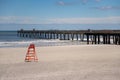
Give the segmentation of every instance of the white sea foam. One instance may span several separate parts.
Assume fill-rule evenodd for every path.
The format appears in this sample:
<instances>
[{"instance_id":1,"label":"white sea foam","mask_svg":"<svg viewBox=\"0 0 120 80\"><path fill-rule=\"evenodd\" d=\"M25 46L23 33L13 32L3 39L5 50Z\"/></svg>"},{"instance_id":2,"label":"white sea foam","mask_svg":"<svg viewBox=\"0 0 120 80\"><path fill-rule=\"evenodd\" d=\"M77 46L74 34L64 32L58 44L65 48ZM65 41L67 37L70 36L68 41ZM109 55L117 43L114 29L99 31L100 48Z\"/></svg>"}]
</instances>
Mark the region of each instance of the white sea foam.
<instances>
[{"instance_id":1,"label":"white sea foam","mask_svg":"<svg viewBox=\"0 0 120 80\"><path fill-rule=\"evenodd\" d=\"M61 40L22 40L20 41L4 41L0 42L0 47L25 47L32 43L36 45L37 46L51 46L62 45L66 45L75 44L76 42L75 41Z\"/></svg>"}]
</instances>

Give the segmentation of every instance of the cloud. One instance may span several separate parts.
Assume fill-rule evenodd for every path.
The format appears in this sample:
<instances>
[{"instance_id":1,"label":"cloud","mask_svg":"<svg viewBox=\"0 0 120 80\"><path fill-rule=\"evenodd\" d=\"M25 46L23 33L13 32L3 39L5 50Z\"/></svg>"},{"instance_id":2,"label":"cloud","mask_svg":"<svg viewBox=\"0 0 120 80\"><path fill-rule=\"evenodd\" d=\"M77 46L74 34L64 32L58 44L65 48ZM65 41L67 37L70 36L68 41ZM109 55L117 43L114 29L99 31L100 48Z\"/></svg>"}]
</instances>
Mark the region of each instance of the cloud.
<instances>
[{"instance_id":1,"label":"cloud","mask_svg":"<svg viewBox=\"0 0 120 80\"><path fill-rule=\"evenodd\" d=\"M61 0L56 2L58 4L56 5L65 6L76 5L83 4L87 4L87 3L91 1L89 0L75 0L71 2L65 2L64 0ZM94 0L92 1L98 2L102 1L100 0Z\"/></svg>"},{"instance_id":2,"label":"cloud","mask_svg":"<svg viewBox=\"0 0 120 80\"><path fill-rule=\"evenodd\" d=\"M46 24L46 22L48 22L46 18L41 18L33 17L19 16L0 16L0 24Z\"/></svg>"},{"instance_id":3,"label":"cloud","mask_svg":"<svg viewBox=\"0 0 120 80\"><path fill-rule=\"evenodd\" d=\"M90 0L82 0L80 1L84 4L87 4L89 2L100 2L102 0L92 0L94 1Z\"/></svg>"},{"instance_id":4,"label":"cloud","mask_svg":"<svg viewBox=\"0 0 120 80\"><path fill-rule=\"evenodd\" d=\"M32 21L32 17L28 17L18 16L0 16L0 23L20 23L18 24L25 23L23 24L28 23Z\"/></svg>"},{"instance_id":5,"label":"cloud","mask_svg":"<svg viewBox=\"0 0 120 80\"><path fill-rule=\"evenodd\" d=\"M87 0L82 0L82 3L85 4L89 1Z\"/></svg>"},{"instance_id":6,"label":"cloud","mask_svg":"<svg viewBox=\"0 0 120 80\"><path fill-rule=\"evenodd\" d=\"M76 5L80 3L78 1L68 2L63 1L59 1L58 0L57 5L63 6L67 6Z\"/></svg>"},{"instance_id":7,"label":"cloud","mask_svg":"<svg viewBox=\"0 0 120 80\"><path fill-rule=\"evenodd\" d=\"M91 1L92 3L92 0L83 0L81 1L85 4ZM93 2L100 2L102 0L93 0Z\"/></svg>"},{"instance_id":8,"label":"cloud","mask_svg":"<svg viewBox=\"0 0 120 80\"><path fill-rule=\"evenodd\" d=\"M100 2L102 0L95 0L96 2Z\"/></svg>"},{"instance_id":9,"label":"cloud","mask_svg":"<svg viewBox=\"0 0 120 80\"><path fill-rule=\"evenodd\" d=\"M48 20L51 22L49 23L58 24L120 24L120 17L106 17L104 18L60 18L52 19Z\"/></svg>"},{"instance_id":10,"label":"cloud","mask_svg":"<svg viewBox=\"0 0 120 80\"><path fill-rule=\"evenodd\" d=\"M62 5L62 6L66 4L66 3L62 1L58 1L57 3L58 5Z\"/></svg>"},{"instance_id":11,"label":"cloud","mask_svg":"<svg viewBox=\"0 0 120 80\"><path fill-rule=\"evenodd\" d=\"M13 23L16 24L120 24L120 16L114 17L110 17L96 18L47 18L49 19L42 18L28 17L13 16L0 16L0 23L3 24Z\"/></svg>"},{"instance_id":12,"label":"cloud","mask_svg":"<svg viewBox=\"0 0 120 80\"><path fill-rule=\"evenodd\" d=\"M94 9L103 10L120 10L120 6L103 6L99 7L93 7Z\"/></svg>"}]
</instances>

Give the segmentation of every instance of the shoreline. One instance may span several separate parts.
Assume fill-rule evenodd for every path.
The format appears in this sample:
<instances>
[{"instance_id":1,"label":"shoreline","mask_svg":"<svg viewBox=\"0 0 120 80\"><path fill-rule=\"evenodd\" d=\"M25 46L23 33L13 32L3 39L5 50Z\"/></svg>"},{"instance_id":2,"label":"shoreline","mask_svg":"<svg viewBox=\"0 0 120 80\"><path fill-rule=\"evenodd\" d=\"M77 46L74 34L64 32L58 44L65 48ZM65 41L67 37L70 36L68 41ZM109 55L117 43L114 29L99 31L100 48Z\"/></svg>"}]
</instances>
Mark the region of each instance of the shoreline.
<instances>
[{"instance_id":1,"label":"shoreline","mask_svg":"<svg viewBox=\"0 0 120 80\"><path fill-rule=\"evenodd\" d=\"M10 41L9 43L5 42L4 45L2 42L0 45L3 45L1 46L0 47L1 48L23 48L27 47L32 43L33 45L34 43L36 47L45 47L58 46L74 46L72 45L76 46L89 45L95 45L93 46L98 45L113 45L113 46L116 44L87 44L87 42L73 41L63 41L59 42L52 42L54 43L50 42L51 43L47 42L49 43L45 42L42 42L38 43L40 42L33 43L35 42L31 42L24 44L25 42L23 44L15 42L14 45L12 41L12 44ZM119 46L118 44L117 46ZM43 39L43 41L44 41L44 40ZM53 39L53 41L54 41L54 40ZM16 43L16 44L15 45L15 43Z\"/></svg>"},{"instance_id":2,"label":"shoreline","mask_svg":"<svg viewBox=\"0 0 120 80\"><path fill-rule=\"evenodd\" d=\"M32 43L39 47L42 46L58 46L71 45L81 45L86 44L86 42L74 41L60 40L43 40L35 39L37 40L32 40L28 41L30 40L26 41L26 40L21 41L17 41L13 42L14 41L10 42L12 41L5 42L7 41L3 42L0 42L0 48L4 48L7 47L5 48L12 47L26 47L30 45Z\"/></svg>"}]
</instances>

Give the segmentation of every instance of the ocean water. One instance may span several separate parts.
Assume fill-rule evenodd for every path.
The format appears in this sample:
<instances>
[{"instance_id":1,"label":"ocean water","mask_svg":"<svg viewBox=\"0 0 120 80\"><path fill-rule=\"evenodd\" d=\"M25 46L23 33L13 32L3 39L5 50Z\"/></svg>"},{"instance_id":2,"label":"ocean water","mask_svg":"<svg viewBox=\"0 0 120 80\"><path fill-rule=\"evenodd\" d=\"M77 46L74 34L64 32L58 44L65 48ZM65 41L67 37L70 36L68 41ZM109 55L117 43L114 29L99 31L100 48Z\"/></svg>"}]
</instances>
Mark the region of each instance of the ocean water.
<instances>
[{"instance_id":1,"label":"ocean water","mask_svg":"<svg viewBox=\"0 0 120 80\"><path fill-rule=\"evenodd\" d=\"M37 46L54 46L69 45L77 45L81 44L77 41L60 40L56 39L55 40L53 39L49 40L45 39L34 39L26 38L18 37L17 35L17 31L0 31L0 48L9 47L27 47L32 43L36 45Z\"/></svg>"},{"instance_id":2,"label":"ocean water","mask_svg":"<svg viewBox=\"0 0 120 80\"><path fill-rule=\"evenodd\" d=\"M68 24L70 25L64 24L65 25L58 24L44 25L40 25L32 24L33 25L28 24L30 25L24 24L25 25L21 24L0 24L0 48L7 47L28 47L29 45L29 44L33 43L37 46L53 46L68 45L81 45L80 41L75 41L77 40L73 41L69 40L70 41L64 40L57 40L59 39L53 40L55 39L49 40L38 39L22 38L17 36L17 30L23 29L26 30L32 30L33 28L37 30L81 30L92 29L96 30L103 29L120 29L120 25L118 24L114 25L116 24L108 25L107 24L101 25L94 25L96 24L92 25L93 24L89 25L81 25L75 24L77 25L72 25Z\"/></svg>"}]
</instances>

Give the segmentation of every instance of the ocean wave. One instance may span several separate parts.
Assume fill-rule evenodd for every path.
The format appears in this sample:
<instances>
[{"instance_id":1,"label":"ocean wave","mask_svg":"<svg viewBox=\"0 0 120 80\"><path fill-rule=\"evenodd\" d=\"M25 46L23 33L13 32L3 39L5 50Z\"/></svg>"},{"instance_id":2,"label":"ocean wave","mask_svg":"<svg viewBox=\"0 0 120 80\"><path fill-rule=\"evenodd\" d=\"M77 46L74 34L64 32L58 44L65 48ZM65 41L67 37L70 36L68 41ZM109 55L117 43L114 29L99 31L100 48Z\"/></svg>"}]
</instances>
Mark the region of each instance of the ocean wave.
<instances>
[{"instance_id":1,"label":"ocean wave","mask_svg":"<svg viewBox=\"0 0 120 80\"><path fill-rule=\"evenodd\" d=\"M74 41L60 40L55 39L57 40L29 40L15 41L4 41L0 42L0 48L5 47L26 47L30 44L32 43L36 45L37 46L51 46L64 45L72 44L73 42Z\"/></svg>"}]
</instances>

